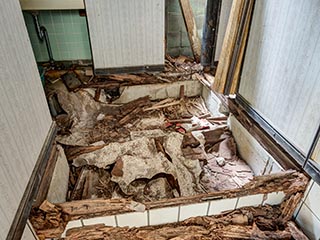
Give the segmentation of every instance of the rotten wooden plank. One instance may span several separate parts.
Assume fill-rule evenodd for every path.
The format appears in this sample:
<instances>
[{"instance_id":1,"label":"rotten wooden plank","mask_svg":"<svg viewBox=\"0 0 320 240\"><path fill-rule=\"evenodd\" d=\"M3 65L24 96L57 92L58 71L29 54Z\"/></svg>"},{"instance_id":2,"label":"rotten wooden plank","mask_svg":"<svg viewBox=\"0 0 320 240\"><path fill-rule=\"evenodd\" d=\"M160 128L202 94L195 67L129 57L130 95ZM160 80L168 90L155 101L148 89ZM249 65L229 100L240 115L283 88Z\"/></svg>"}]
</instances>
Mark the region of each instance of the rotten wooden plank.
<instances>
[{"instance_id":1,"label":"rotten wooden plank","mask_svg":"<svg viewBox=\"0 0 320 240\"><path fill-rule=\"evenodd\" d=\"M179 0L180 4L180 5L184 19L187 30L190 43L195 60L198 62L200 61L201 53L201 43L199 38L195 20L191 6L190 1L191 0Z\"/></svg>"},{"instance_id":2,"label":"rotten wooden plank","mask_svg":"<svg viewBox=\"0 0 320 240\"><path fill-rule=\"evenodd\" d=\"M158 201L143 203L146 209L151 209L165 207L169 207L217 199L227 198L231 198L249 195L264 194L282 191L291 196L293 194L299 192L303 193L308 183L308 178L303 174L292 170L273 174L254 177L254 179L240 188L236 189L208 193L206 194L199 194L194 196L182 197ZM112 215L116 213L123 213L132 211L129 206L134 202L126 199L96 199L92 200L85 200L75 201L57 204L61 209L73 219L77 219L81 217L108 215ZM290 216L292 209L290 206L291 203L293 207L297 200L292 201L283 207L284 211L285 211L284 216Z\"/></svg>"}]
</instances>

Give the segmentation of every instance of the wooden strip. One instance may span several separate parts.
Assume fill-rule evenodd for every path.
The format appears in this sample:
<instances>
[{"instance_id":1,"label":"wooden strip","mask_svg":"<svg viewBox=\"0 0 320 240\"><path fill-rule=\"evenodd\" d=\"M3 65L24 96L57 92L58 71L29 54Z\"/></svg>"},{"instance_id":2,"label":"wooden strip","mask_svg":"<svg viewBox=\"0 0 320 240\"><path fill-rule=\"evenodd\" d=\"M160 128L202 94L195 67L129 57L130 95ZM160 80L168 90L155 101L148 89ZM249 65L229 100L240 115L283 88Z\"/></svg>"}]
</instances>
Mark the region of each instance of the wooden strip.
<instances>
[{"instance_id":1,"label":"wooden strip","mask_svg":"<svg viewBox=\"0 0 320 240\"><path fill-rule=\"evenodd\" d=\"M198 34L195 20L191 6L189 0L179 0L180 4L180 5L184 19L187 30L190 43L195 60L198 62L200 61L201 51L201 43Z\"/></svg>"},{"instance_id":2,"label":"wooden strip","mask_svg":"<svg viewBox=\"0 0 320 240\"><path fill-rule=\"evenodd\" d=\"M263 130L261 126L254 120L249 116L245 109L238 104L232 99L228 99L227 105L230 111L235 117L242 125L261 145L273 158L277 159L277 162L285 169L296 169L296 170L300 169L299 165L297 164L295 159L277 142Z\"/></svg>"},{"instance_id":3,"label":"wooden strip","mask_svg":"<svg viewBox=\"0 0 320 240\"><path fill-rule=\"evenodd\" d=\"M40 181L42 179L51 151L53 144L54 139L56 135L57 129L55 122L52 122L51 126L48 133L47 137L44 143L33 171L21 201L18 209L16 213L8 234L6 239L21 239L24 229L32 207L33 201L39 189Z\"/></svg>"},{"instance_id":4,"label":"wooden strip","mask_svg":"<svg viewBox=\"0 0 320 240\"><path fill-rule=\"evenodd\" d=\"M224 93L225 87L226 87L227 75L231 62L232 56L237 38L237 34L238 32L245 3L245 0L236 0L238 1L233 1L231 9L228 23L224 39L217 69L214 83L212 86L213 90L219 93Z\"/></svg>"},{"instance_id":5,"label":"wooden strip","mask_svg":"<svg viewBox=\"0 0 320 240\"><path fill-rule=\"evenodd\" d=\"M49 188L52 177L55 167L56 161L58 156L56 146L56 144L54 144L52 148L48 162L43 176L41 181L36 199L36 200L33 205L33 207L39 207L46 198Z\"/></svg>"},{"instance_id":6,"label":"wooden strip","mask_svg":"<svg viewBox=\"0 0 320 240\"><path fill-rule=\"evenodd\" d=\"M232 77L230 90L229 94L235 94L238 88L240 76L240 72L244 56L247 40L249 33L250 23L251 21L253 8L254 4L254 0L250 0L248 10L245 21L245 24L241 41L239 48L239 52L237 58L235 66L235 69Z\"/></svg>"},{"instance_id":7,"label":"wooden strip","mask_svg":"<svg viewBox=\"0 0 320 240\"><path fill-rule=\"evenodd\" d=\"M207 0L206 14L205 19L205 23L203 35L202 40L201 63L202 66L208 66L213 67L214 63L216 46L217 40L219 21L220 16L221 4L222 0Z\"/></svg>"},{"instance_id":8,"label":"wooden strip","mask_svg":"<svg viewBox=\"0 0 320 240\"><path fill-rule=\"evenodd\" d=\"M294 222L290 221L287 224L292 236L295 240L308 240L309 238L299 229L298 228Z\"/></svg>"},{"instance_id":9,"label":"wooden strip","mask_svg":"<svg viewBox=\"0 0 320 240\"><path fill-rule=\"evenodd\" d=\"M181 103L180 99L179 101L177 101L170 103L162 105L150 107L143 110L146 111L147 111L159 109L163 108L177 105Z\"/></svg>"}]
</instances>

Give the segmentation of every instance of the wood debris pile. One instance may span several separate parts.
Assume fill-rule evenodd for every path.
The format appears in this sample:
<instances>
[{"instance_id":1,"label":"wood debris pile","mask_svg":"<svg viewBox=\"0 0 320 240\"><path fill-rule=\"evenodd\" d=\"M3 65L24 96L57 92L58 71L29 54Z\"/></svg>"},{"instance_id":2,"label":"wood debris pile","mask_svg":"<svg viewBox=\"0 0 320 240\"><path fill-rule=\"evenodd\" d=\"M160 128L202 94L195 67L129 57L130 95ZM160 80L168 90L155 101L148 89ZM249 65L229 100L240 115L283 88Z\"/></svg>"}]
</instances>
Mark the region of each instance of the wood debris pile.
<instances>
[{"instance_id":1,"label":"wood debris pile","mask_svg":"<svg viewBox=\"0 0 320 240\"><path fill-rule=\"evenodd\" d=\"M146 84L165 83L170 83L179 81L192 80L199 81L206 85L210 86L214 82L214 77L208 73L205 73L201 64L197 63L191 58L184 56L180 56L176 58L173 58L167 55L165 62L165 67L163 72L151 73L123 74L112 74L101 77L93 76L93 71L91 67L74 65L69 68L62 66L62 70L48 70L45 75L47 82L55 82L61 79L70 91L76 91L87 88L95 88L95 97L98 101L100 95L105 96L109 102L115 100L119 95L119 88L125 86Z\"/></svg>"},{"instance_id":2,"label":"wood debris pile","mask_svg":"<svg viewBox=\"0 0 320 240\"><path fill-rule=\"evenodd\" d=\"M59 237L64 230L67 221L72 220L119 214L135 211L142 212L148 209L152 209L162 207L164 208L193 203L206 201L211 199L232 198L250 195L265 194L275 192L284 192L285 196L281 204L272 207L267 205L263 205L256 208L250 213L246 210L254 208L245 208L233 211L229 211L216 217L201 217L190 219L178 224L171 224L172 227L170 231L174 231L174 228L181 226L189 236L193 236L194 232L187 228L187 226L198 224L207 230L213 230L212 234L218 234L223 227L226 231L231 228L237 230L246 224L248 232L252 233L250 239L259 233L258 238L267 234L264 240L272 236L270 231L275 231L284 230L286 225L289 227L292 235L295 239L304 239L295 237L300 237L298 229L294 228L294 225L289 224L295 210L302 198L309 180L301 173L294 171L286 171L269 175L257 176L250 182L246 184L240 189L234 189L197 195L143 203L139 203L132 200L123 198L115 199L93 199L61 203L62 204L52 204L45 200L39 209L33 209L33 214L30 219L38 234L42 239ZM92 237L97 236L107 238L112 236L107 235L106 231L118 231L122 234L133 234L138 231L148 229L158 233L170 225L165 226L160 226L136 229L120 228L112 228L103 226L93 226L90 228L85 227L81 229L74 230L77 235L73 235L73 230L69 231L69 237L82 237L85 232L90 236L95 233ZM238 232L234 232L234 239L239 234L240 240L243 235ZM182 233L178 232L176 236L185 237ZM89 229L89 233L85 231Z\"/></svg>"},{"instance_id":3,"label":"wood debris pile","mask_svg":"<svg viewBox=\"0 0 320 240\"><path fill-rule=\"evenodd\" d=\"M167 82L192 79L197 80L200 76L204 77L201 66L193 62L189 58L181 56L175 59L167 56L165 72L150 74L126 74L110 75L104 79L93 79L89 81L90 69L80 70L76 67L69 71L49 71L46 76L52 79L57 78L61 79L47 84L46 89L49 105L52 105L53 115L60 129L57 136L56 140L64 149L70 168L69 190L67 196L68 201L74 200L104 198L130 198L136 201L143 202L193 195L226 189L241 187L252 178L253 174L251 170L242 160L237 157L236 146L230 132L226 126L226 117L218 117L212 116L206 107L201 97L190 98L184 97L184 86L180 88L179 99L168 98L160 101L151 101L148 95L124 104L110 104L111 92L104 85L117 83L126 84L136 84L147 83L140 79L155 79Z\"/></svg>"},{"instance_id":4,"label":"wood debris pile","mask_svg":"<svg viewBox=\"0 0 320 240\"><path fill-rule=\"evenodd\" d=\"M263 206L259 207L246 207L216 216L194 217L178 223L173 223L164 225L135 228L121 227L109 227L102 224L70 229L68 230L66 239L132 239L136 240L141 239L147 240L170 239L183 239L187 240L192 239L265 239L307 239L303 233L299 230L293 222L289 221L284 221L281 217L281 211L279 206Z\"/></svg>"}]
</instances>

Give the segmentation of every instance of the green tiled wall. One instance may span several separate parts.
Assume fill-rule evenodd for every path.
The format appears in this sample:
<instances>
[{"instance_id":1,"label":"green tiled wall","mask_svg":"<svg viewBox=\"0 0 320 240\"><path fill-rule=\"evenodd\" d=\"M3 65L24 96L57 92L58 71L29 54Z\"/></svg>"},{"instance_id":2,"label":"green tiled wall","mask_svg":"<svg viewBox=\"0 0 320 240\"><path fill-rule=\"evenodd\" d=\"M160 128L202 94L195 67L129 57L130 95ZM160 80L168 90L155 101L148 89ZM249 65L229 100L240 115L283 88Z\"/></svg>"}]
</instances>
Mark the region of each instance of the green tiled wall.
<instances>
[{"instance_id":1,"label":"green tiled wall","mask_svg":"<svg viewBox=\"0 0 320 240\"><path fill-rule=\"evenodd\" d=\"M45 26L48 32L52 49L54 59L59 61L66 60L84 60L91 59L91 52L86 21L86 17L79 16L79 12L76 10L57 10L53 11L39 11L39 20L40 24ZM184 55L192 56L189 40L179 4L179 0L166 0L166 25L167 47L167 53L173 56ZM32 17L29 12L24 12L24 16L36 60L40 62L49 60L45 44L38 39ZM190 0L197 26L199 35L201 38L205 12L206 0Z\"/></svg>"},{"instance_id":2,"label":"green tiled wall","mask_svg":"<svg viewBox=\"0 0 320 240\"><path fill-rule=\"evenodd\" d=\"M167 28L166 26L167 42L167 52L172 56L185 55L192 56L191 48L183 18L182 13L180 7L179 0L166 0L166 20ZM190 0L191 5L195 19L198 31L198 34L201 39L202 36L202 32L205 15L206 0Z\"/></svg>"},{"instance_id":3,"label":"green tiled wall","mask_svg":"<svg viewBox=\"0 0 320 240\"><path fill-rule=\"evenodd\" d=\"M79 12L75 10L58 10L54 11L39 11L39 21L41 25L45 26L48 32L54 59L59 61L64 60L68 60L91 59L91 52L89 42L86 20L86 17L79 16ZM41 42L38 38L35 28L32 16L29 12L24 12L24 16L26 24L36 60L39 62L49 60L46 48L45 42Z\"/></svg>"}]
</instances>

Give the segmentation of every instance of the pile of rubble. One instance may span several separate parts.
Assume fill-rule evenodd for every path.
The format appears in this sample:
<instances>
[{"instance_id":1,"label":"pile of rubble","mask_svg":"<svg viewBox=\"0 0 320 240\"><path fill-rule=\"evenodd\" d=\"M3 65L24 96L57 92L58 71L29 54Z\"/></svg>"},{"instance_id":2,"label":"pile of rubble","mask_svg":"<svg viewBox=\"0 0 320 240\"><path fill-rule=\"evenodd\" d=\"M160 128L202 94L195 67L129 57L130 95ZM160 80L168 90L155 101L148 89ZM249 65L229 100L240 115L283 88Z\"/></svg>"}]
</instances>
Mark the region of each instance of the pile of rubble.
<instances>
[{"instance_id":1,"label":"pile of rubble","mask_svg":"<svg viewBox=\"0 0 320 240\"><path fill-rule=\"evenodd\" d=\"M100 86L107 84L112 80L123 78L125 83L134 83L136 79L171 79L176 81L183 80L202 74L200 65L193 63L183 56L166 62L166 72L154 74L138 74L110 75L106 80L96 79L95 85L71 87L85 78L85 73L80 77L74 76L70 78L70 73L66 73L58 80L47 84L46 89L47 95L56 97L53 103L56 122L60 128L56 140L63 148L70 167L69 188L67 195L67 200L73 200L103 198L129 198L142 202L158 200L241 187L251 179L253 174L250 168L237 156L236 145L231 133L228 129L226 122L227 117L215 117L210 114L201 97L189 98L184 96L183 85L180 90L180 99L167 98L161 101L151 101L148 95L124 104L111 104L106 95L108 90ZM62 71L51 71L48 75L57 77Z\"/></svg>"}]
</instances>

